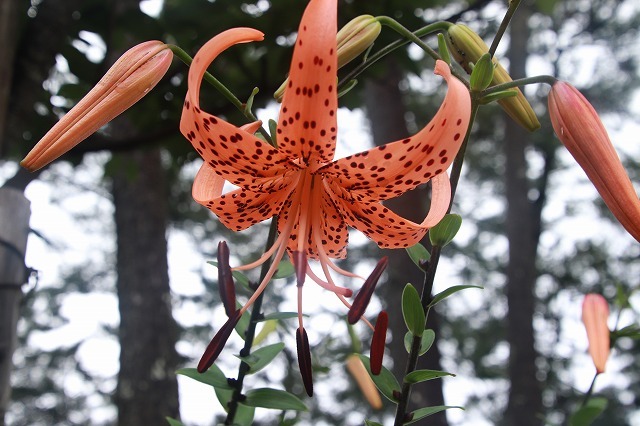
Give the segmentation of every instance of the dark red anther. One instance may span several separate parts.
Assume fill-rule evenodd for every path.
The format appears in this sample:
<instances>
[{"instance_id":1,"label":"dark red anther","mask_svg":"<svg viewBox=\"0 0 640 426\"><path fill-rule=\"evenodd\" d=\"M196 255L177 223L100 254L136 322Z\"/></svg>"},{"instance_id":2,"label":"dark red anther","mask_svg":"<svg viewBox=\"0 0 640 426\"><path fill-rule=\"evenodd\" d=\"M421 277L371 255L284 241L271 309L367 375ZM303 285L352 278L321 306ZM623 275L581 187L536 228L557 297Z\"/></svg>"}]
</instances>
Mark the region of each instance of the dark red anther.
<instances>
[{"instance_id":1,"label":"dark red anther","mask_svg":"<svg viewBox=\"0 0 640 426\"><path fill-rule=\"evenodd\" d=\"M312 369L311 362L311 354L307 334L305 328L298 328L296 334L297 351L299 367L306 392L311 398L313 395Z\"/></svg>"},{"instance_id":2,"label":"dark red anther","mask_svg":"<svg viewBox=\"0 0 640 426\"><path fill-rule=\"evenodd\" d=\"M370 351L370 367L372 374L377 375L381 372L386 340L386 334L388 326L388 316L386 311L381 311L378 316L375 324Z\"/></svg>"},{"instance_id":3,"label":"dark red anther","mask_svg":"<svg viewBox=\"0 0 640 426\"><path fill-rule=\"evenodd\" d=\"M236 303L235 286L229 261L229 250L225 241L220 241L218 247L217 257L218 263L218 286L221 299L228 317L232 316L236 310Z\"/></svg>"},{"instance_id":4,"label":"dark red anther","mask_svg":"<svg viewBox=\"0 0 640 426\"><path fill-rule=\"evenodd\" d=\"M230 316L223 326L219 330L213 338L207 347L197 366L197 370L199 373L203 373L208 370L215 361L221 352L230 336L231 333L241 317L241 312L239 308L232 316Z\"/></svg>"},{"instance_id":5,"label":"dark red anther","mask_svg":"<svg viewBox=\"0 0 640 426\"><path fill-rule=\"evenodd\" d=\"M307 256L305 252L297 251L293 251L292 256L296 275L297 285L298 287L302 287L304 283L306 275L307 261Z\"/></svg>"},{"instance_id":6,"label":"dark red anther","mask_svg":"<svg viewBox=\"0 0 640 426\"><path fill-rule=\"evenodd\" d=\"M388 257L381 258L372 272L365 282L356 296L348 313L347 319L350 324L355 324L363 315L369 303L378 281L383 272L387 266L388 262Z\"/></svg>"}]
</instances>

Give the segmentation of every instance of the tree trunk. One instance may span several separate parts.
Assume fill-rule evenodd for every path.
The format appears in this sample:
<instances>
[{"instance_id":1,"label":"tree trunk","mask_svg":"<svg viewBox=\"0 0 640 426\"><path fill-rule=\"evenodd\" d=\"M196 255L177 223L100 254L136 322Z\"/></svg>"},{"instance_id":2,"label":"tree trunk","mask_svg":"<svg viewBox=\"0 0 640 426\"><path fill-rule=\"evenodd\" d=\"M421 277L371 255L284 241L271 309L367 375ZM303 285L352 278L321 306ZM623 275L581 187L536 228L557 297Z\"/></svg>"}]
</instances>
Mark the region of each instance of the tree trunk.
<instances>
[{"instance_id":1,"label":"tree trunk","mask_svg":"<svg viewBox=\"0 0 640 426\"><path fill-rule=\"evenodd\" d=\"M22 296L21 287L26 281L26 268L24 262L24 258L29 231L30 203L24 196L21 190L3 186L0 190L0 426L5 426L4 417L7 410L11 394L10 375L12 368L12 357L16 342L16 328L18 317L20 300Z\"/></svg>"},{"instance_id":2,"label":"tree trunk","mask_svg":"<svg viewBox=\"0 0 640 426\"><path fill-rule=\"evenodd\" d=\"M507 203L506 230L509 243L509 261L506 272L507 278L506 290L508 303L507 326L507 338L510 348L508 373L511 385L508 404L504 418L504 425L537 426L543 424L541 385L536 376L536 360L538 356L534 343L533 317L535 305L534 289L537 277L536 262L539 229L538 225L540 212L529 199L530 183L526 176L527 168L525 150L531 142L530 134L508 118L506 122L504 147L506 160L505 183ZM528 23L530 12L527 7L522 6L514 18L511 24L511 43L508 56L510 63L510 74L515 78L524 77L527 54L527 44L529 36Z\"/></svg>"},{"instance_id":3,"label":"tree trunk","mask_svg":"<svg viewBox=\"0 0 640 426\"><path fill-rule=\"evenodd\" d=\"M180 362L175 347L178 336L178 328L173 316L168 271L166 229L168 220L167 197L167 184L159 149L136 150L114 155L113 162L117 166L112 177L112 191L114 203L117 240L117 288L120 316L119 340L121 346L119 375L115 401L118 409L118 426L166 425L165 416L177 418L179 414L178 389L175 372ZM139 0L117 0L112 3L111 25L117 26L122 18L139 12ZM112 121L113 137L117 139L130 138L139 132L126 115ZM109 52L109 62L113 63L126 49L139 41L125 35L128 45L124 46L115 39L110 44L123 50ZM111 33L119 34L115 27Z\"/></svg>"},{"instance_id":4,"label":"tree trunk","mask_svg":"<svg viewBox=\"0 0 640 426\"><path fill-rule=\"evenodd\" d=\"M405 138L408 133L405 120L405 108L402 102L402 95L398 86L402 76L395 63L389 61L383 76L366 80L365 102L375 144L380 145ZM388 280L380 289L379 294L391 312L389 319L389 329L392 335L393 341L389 347L394 364L393 371L397 377L403 377L408 356L402 341L407 330L401 311L401 295L404 287L408 282L420 289L424 279L424 275L411 260L404 250L388 250L389 262L387 270ZM425 191L417 189L397 198L388 201L384 204L400 215L419 223L424 218L427 208ZM444 400L440 380L419 384L413 387L410 402L417 407L443 405ZM418 369L440 370L440 353L436 344L419 360ZM429 417L429 425L444 426L448 425L445 413L440 413ZM431 310L427 326L434 330L438 336L439 329L437 311Z\"/></svg>"},{"instance_id":5,"label":"tree trunk","mask_svg":"<svg viewBox=\"0 0 640 426\"><path fill-rule=\"evenodd\" d=\"M0 4L0 40L4 40L0 45L0 157L2 157L3 151L3 137L5 130L8 106L11 92L15 54L17 42L17 32L18 12L20 4L19 0L3 0Z\"/></svg>"},{"instance_id":6,"label":"tree trunk","mask_svg":"<svg viewBox=\"0 0 640 426\"><path fill-rule=\"evenodd\" d=\"M117 155L115 159L121 166L113 177L113 191L117 237L117 285L120 313L120 367L116 397L119 426L161 425L165 423L165 416L178 417L178 392L175 372L179 362L175 346L177 339L177 327L171 312L171 299L168 274L166 231L167 216L165 179L159 150L149 150Z\"/></svg>"}]
</instances>

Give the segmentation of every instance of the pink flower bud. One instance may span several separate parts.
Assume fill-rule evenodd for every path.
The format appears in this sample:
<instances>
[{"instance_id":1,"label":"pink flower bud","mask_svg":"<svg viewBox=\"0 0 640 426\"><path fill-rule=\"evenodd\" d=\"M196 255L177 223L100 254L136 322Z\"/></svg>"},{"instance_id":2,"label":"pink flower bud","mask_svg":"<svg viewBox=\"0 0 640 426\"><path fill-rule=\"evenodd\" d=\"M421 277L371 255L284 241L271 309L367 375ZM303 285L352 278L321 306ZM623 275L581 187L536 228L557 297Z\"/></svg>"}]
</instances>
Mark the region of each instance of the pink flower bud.
<instances>
[{"instance_id":1,"label":"pink flower bud","mask_svg":"<svg viewBox=\"0 0 640 426\"><path fill-rule=\"evenodd\" d=\"M610 351L610 333L607 324L609 313L609 308L607 302L601 295L595 294L587 294L584 299L582 306L582 320L586 329L589 346L589 352L592 358L598 374L605 372L605 367Z\"/></svg>"},{"instance_id":2,"label":"pink flower bud","mask_svg":"<svg viewBox=\"0 0 640 426\"><path fill-rule=\"evenodd\" d=\"M636 240L640 241L640 200L608 136L607 132L593 107L579 91L566 82L558 81L552 87L548 100L550 117L556 134L588 176L612 213L622 225Z\"/></svg>"},{"instance_id":3,"label":"pink flower bud","mask_svg":"<svg viewBox=\"0 0 640 426\"><path fill-rule=\"evenodd\" d=\"M171 50L161 41L149 41L137 45L123 54L89 93L62 118L38 143L22 161L21 165L31 171L41 168L70 150L104 125L129 108L150 91L166 73L173 58Z\"/></svg>"}]
</instances>

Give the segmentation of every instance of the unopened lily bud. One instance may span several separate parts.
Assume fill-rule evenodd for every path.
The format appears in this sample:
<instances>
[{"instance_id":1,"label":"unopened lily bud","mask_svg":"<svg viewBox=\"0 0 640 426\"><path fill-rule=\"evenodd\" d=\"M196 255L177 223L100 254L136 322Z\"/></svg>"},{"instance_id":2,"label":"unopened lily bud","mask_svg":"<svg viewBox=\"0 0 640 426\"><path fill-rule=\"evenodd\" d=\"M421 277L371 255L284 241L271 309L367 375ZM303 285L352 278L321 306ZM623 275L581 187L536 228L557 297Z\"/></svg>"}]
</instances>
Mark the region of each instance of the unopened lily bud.
<instances>
[{"instance_id":1,"label":"unopened lily bud","mask_svg":"<svg viewBox=\"0 0 640 426\"><path fill-rule=\"evenodd\" d=\"M376 17L369 15L362 15L355 18L345 25L337 34L337 46L338 68L342 67L364 52L374 43L381 31L382 26ZM279 102L281 102L286 87L288 83L288 77L274 94L274 98Z\"/></svg>"},{"instance_id":2,"label":"unopened lily bud","mask_svg":"<svg viewBox=\"0 0 640 426\"><path fill-rule=\"evenodd\" d=\"M576 89L566 82L558 81L553 85L548 97L549 113L555 133L585 172L614 216L635 239L640 242L640 201L633 185L622 164L596 111L585 97Z\"/></svg>"},{"instance_id":3,"label":"unopened lily bud","mask_svg":"<svg viewBox=\"0 0 640 426\"><path fill-rule=\"evenodd\" d=\"M149 92L163 77L171 64L173 54L166 44L159 41L148 41L135 46L123 54L89 93L64 116L38 143L22 161L21 165L31 171L41 168L70 150L104 125L129 108Z\"/></svg>"},{"instance_id":4,"label":"unopened lily bud","mask_svg":"<svg viewBox=\"0 0 640 426\"><path fill-rule=\"evenodd\" d=\"M472 30L468 27L462 24L456 24L450 26L447 30L448 35L447 40L453 58L470 74L473 73L470 64L476 64L484 54L489 53L489 48L483 40ZM518 88L518 95L514 97L502 98L498 102L505 112L515 121L520 125L529 131L533 131L539 128L540 124L531 106ZM507 83L512 81L511 77L494 56L493 61L495 67L491 86Z\"/></svg>"},{"instance_id":5,"label":"unopened lily bud","mask_svg":"<svg viewBox=\"0 0 640 426\"><path fill-rule=\"evenodd\" d=\"M338 69L348 63L359 55L364 52L374 43L381 31L381 25L377 18L370 15L362 15L355 18L348 23L338 32L337 37Z\"/></svg>"},{"instance_id":6,"label":"unopened lily bud","mask_svg":"<svg viewBox=\"0 0 640 426\"><path fill-rule=\"evenodd\" d=\"M610 333L607 324L609 313L609 308L607 302L601 295L595 294L587 294L584 299L582 306L582 320L585 326L586 331L589 344L589 352L596 368L598 374L605 372L605 367L610 351Z\"/></svg>"},{"instance_id":7,"label":"unopened lily bud","mask_svg":"<svg viewBox=\"0 0 640 426\"><path fill-rule=\"evenodd\" d=\"M373 409L378 410L382 408L382 401L379 392L360 358L357 354L351 354L347 357L346 364L347 369L355 380L368 403L370 404Z\"/></svg>"}]
</instances>

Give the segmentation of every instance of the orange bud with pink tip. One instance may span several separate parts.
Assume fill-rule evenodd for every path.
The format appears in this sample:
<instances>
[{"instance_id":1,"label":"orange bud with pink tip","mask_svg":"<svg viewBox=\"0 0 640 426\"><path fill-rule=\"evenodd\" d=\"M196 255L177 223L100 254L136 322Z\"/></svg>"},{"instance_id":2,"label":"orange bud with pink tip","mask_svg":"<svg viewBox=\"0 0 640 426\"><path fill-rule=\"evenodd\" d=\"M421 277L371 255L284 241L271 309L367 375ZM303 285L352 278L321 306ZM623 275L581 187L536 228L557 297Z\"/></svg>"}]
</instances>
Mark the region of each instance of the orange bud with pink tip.
<instances>
[{"instance_id":1,"label":"orange bud with pink tip","mask_svg":"<svg viewBox=\"0 0 640 426\"><path fill-rule=\"evenodd\" d=\"M21 165L31 171L38 170L70 150L104 125L129 108L149 92L163 77L171 64L173 54L166 44L159 41L147 41L130 49L121 56L94 88L57 123L47 133L22 161Z\"/></svg>"},{"instance_id":2,"label":"orange bud with pink tip","mask_svg":"<svg viewBox=\"0 0 640 426\"><path fill-rule=\"evenodd\" d=\"M614 216L635 239L640 242L640 200L614 148L602 123L595 110L585 97L575 88L566 82L558 81L553 85L548 98L550 116L555 133L585 172Z\"/></svg>"},{"instance_id":3,"label":"orange bud with pink tip","mask_svg":"<svg viewBox=\"0 0 640 426\"><path fill-rule=\"evenodd\" d=\"M607 303L603 296L596 294L587 294L584 299L582 306L582 320L585 326L586 331L589 344L589 352L592 358L598 374L605 372L605 367L610 351L610 333L607 324L609 313L609 308Z\"/></svg>"}]
</instances>

